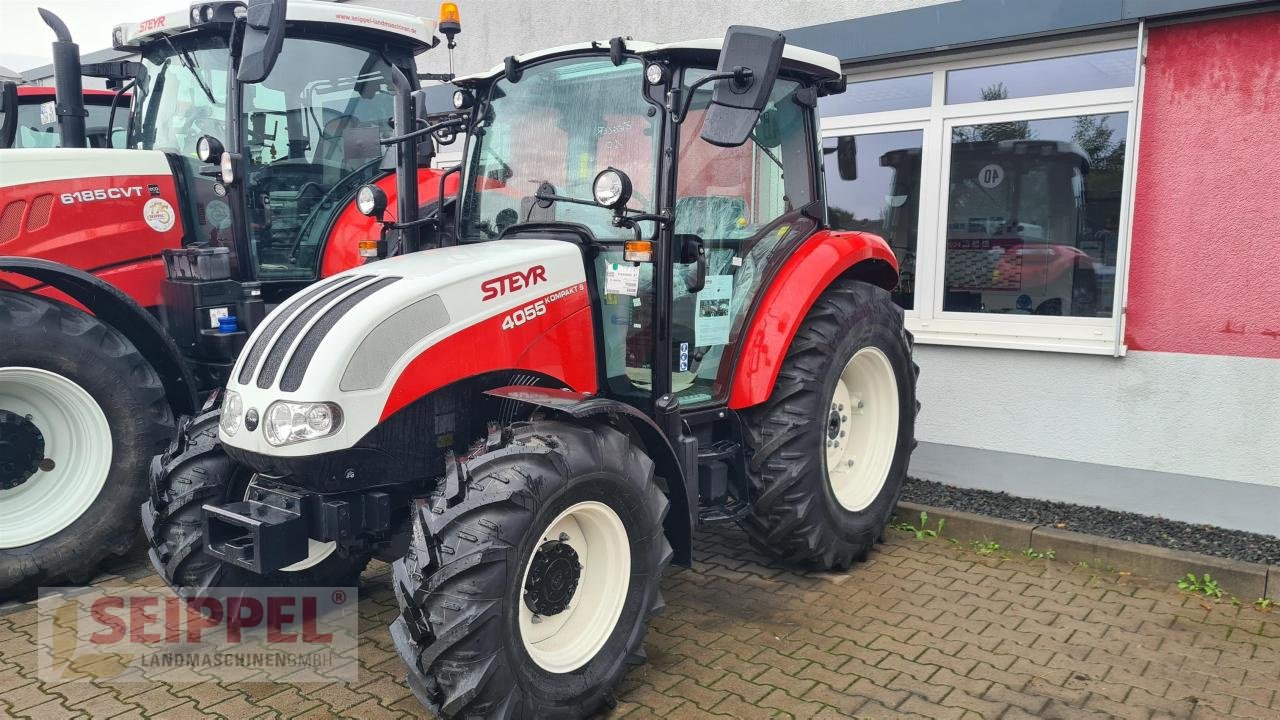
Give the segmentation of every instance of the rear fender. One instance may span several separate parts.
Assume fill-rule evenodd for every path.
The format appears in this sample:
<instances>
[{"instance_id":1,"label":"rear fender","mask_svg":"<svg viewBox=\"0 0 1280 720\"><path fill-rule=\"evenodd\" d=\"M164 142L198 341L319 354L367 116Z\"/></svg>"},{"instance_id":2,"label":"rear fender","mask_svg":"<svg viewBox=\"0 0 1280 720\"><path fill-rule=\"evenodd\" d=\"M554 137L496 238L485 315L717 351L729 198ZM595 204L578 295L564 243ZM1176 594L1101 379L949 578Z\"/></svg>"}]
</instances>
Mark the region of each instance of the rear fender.
<instances>
[{"instance_id":1,"label":"rear fender","mask_svg":"<svg viewBox=\"0 0 1280 720\"><path fill-rule=\"evenodd\" d=\"M616 420L626 424L642 442L655 465L655 473L668 482L667 492L671 507L664 521L664 529L674 553L673 563L686 567L691 566L692 534L697 508L697 488L685 477L674 450L663 432L652 419L636 408L618 401L566 390L527 386L508 386L486 391L487 395L538 406L580 421Z\"/></svg>"},{"instance_id":2,"label":"rear fender","mask_svg":"<svg viewBox=\"0 0 1280 720\"><path fill-rule=\"evenodd\" d=\"M193 414L198 408L195 381L177 346L154 317L132 299L115 287L88 273L68 266L41 259L20 257L0 257L0 271L26 276L64 293L126 337L151 364L160 376L174 414Z\"/></svg>"},{"instance_id":3,"label":"rear fender","mask_svg":"<svg viewBox=\"0 0 1280 720\"><path fill-rule=\"evenodd\" d=\"M865 232L822 230L810 236L786 260L768 282L739 344L738 360L733 370L729 407L736 410L747 408L765 401L771 393L787 349L804 318L823 291L839 277L855 277L891 291L898 281L898 263L889 245L878 236Z\"/></svg>"}]
</instances>

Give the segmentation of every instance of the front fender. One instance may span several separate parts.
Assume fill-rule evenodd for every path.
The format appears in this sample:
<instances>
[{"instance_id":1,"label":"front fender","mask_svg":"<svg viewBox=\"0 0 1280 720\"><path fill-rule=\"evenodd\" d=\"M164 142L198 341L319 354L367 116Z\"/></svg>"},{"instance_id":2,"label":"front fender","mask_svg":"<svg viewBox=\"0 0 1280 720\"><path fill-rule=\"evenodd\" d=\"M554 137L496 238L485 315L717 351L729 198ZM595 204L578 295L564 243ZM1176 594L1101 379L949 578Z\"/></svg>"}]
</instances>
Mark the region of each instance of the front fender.
<instances>
[{"instance_id":1,"label":"front fender","mask_svg":"<svg viewBox=\"0 0 1280 720\"><path fill-rule=\"evenodd\" d=\"M114 328L128 339L152 365L160 377L175 415L194 413L198 408L195 381L177 346L155 318L130 297L117 288L93 275L66 265L36 258L0 256L0 272L8 272L29 277L58 290L80 303L100 320Z\"/></svg>"},{"instance_id":2,"label":"front fender","mask_svg":"<svg viewBox=\"0 0 1280 720\"><path fill-rule=\"evenodd\" d=\"M577 392L532 386L507 386L486 391L488 395L535 405L583 422L592 418L618 418L628 423L643 443L655 465L656 474L666 479L671 507L664 521L664 530L673 549L673 563L687 567L691 565L692 536L698 505L697 486L686 478L675 452L666 436L652 419L637 408L618 401Z\"/></svg>"},{"instance_id":3,"label":"front fender","mask_svg":"<svg viewBox=\"0 0 1280 720\"><path fill-rule=\"evenodd\" d=\"M729 407L736 410L758 405L769 397L788 348L802 321L819 296L833 281L842 276L853 276L891 291L898 281L898 262L888 244L878 236L866 232L821 230L808 237L768 282L739 344L738 360L733 372Z\"/></svg>"}]
</instances>

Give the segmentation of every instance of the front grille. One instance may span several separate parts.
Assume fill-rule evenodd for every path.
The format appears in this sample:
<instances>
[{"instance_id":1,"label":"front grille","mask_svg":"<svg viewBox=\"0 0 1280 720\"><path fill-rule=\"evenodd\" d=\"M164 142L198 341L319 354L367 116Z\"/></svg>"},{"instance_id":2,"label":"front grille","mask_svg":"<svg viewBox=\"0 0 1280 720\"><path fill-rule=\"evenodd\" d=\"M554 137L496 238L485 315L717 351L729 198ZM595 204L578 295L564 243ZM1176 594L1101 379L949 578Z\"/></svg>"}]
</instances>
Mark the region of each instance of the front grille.
<instances>
[{"instance_id":1,"label":"front grille","mask_svg":"<svg viewBox=\"0 0 1280 720\"><path fill-rule=\"evenodd\" d=\"M292 300L281 312L277 313L257 337L246 355L238 377L238 382L244 386L251 382L259 361L283 324L320 293L330 289L345 287L363 278L363 276L344 278L338 278L318 283Z\"/></svg>"},{"instance_id":2,"label":"front grille","mask_svg":"<svg viewBox=\"0 0 1280 720\"><path fill-rule=\"evenodd\" d=\"M286 392L296 391L300 386L312 358L324 338L337 322L356 305L374 293L400 279L396 277L386 277L363 287L330 307L318 321L309 328L290 359L280 382L280 390Z\"/></svg>"}]
</instances>

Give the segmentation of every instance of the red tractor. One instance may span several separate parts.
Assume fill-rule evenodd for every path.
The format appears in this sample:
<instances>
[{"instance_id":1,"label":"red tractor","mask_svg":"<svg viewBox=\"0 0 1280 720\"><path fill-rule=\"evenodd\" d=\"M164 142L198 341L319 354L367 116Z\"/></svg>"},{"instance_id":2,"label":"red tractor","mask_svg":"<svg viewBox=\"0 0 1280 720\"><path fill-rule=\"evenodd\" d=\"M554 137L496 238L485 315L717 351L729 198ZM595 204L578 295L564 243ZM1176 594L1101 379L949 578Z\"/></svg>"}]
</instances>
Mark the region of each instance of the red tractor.
<instances>
[{"instance_id":1,"label":"red tractor","mask_svg":"<svg viewBox=\"0 0 1280 720\"><path fill-rule=\"evenodd\" d=\"M137 507L146 497L146 470L151 458L173 436L175 416L196 412L202 395L223 384L245 340L272 308L317 280L362 264L377 246L378 225L355 209L356 190L370 183L433 223L443 186L439 172L425 169L394 178L395 149L383 139L415 129L415 106L423 104L414 57L440 43L433 23L410 15L313 0L217 0L114 29L114 46L139 54L139 60L81 69L77 48L58 19L45 15L60 37L54 45L57 88L58 149L0 150L0 402L0 599L61 579L84 580L104 557L127 550L137 533ZM81 102L81 71L114 77L133 100L116 108L116 149L87 148L86 131L97 123ZM418 134L416 143L398 145L400 154L430 156L432 135ZM399 251L417 250L421 232L393 232ZM11 90L5 118L25 124L19 93ZM453 21L438 28L451 39L458 26Z\"/></svg>"},{"instance_id":2,"label":"red tractor","mask_svg":"<svg viewBox=\"0 0 1280 720\"><path fill-rule=\"evenodd\" d=\"M12 93L13 102L5 101L0 112L0 148L44 148L59 147L61 141L56 113L55 87L5 84L0 92L6 95ZM128 95L109 90L83 89L83 103L86 114L86 140L89 147L111 147L113 142L123 142L124 134L121 125L113 125L113 115L122 120L127 116L129 100Z\"/></svg>"},{"instance_id":3,"label":"red tractor","mask_svg":"<svg viewBox=\"0 0 1280 720\"><path fill-rule=\"evenodd\" d=\"M153 566L186 599L253 586L351 586L372 557L391 560L400 613L390 629L414 692L426 707L444 717L571 718L597 711L629 668L643 661L647 623L664 607L658 583L668 563L690 565L695 527L740 522L756 545L783 560L826 569L847 568L878 542L898 497L914 445L916 368L902 310L889 297L898 275L894 254L879 236L829 229L821 170L817 98L845 88L837 58L787 45L780 32L733 26L725 39L656 45L620 38L509 57L494 70L456 80L455 106L469 111L453 231L429 249L339 273L284 302L258 325L231 373L220 407L181 421L178 438L152 465L151 497L141 508ZM387 220L382 190L369 185L358 193L360 209L395 229L417 225L414 206Z\"/></svg>"}]
</instances>

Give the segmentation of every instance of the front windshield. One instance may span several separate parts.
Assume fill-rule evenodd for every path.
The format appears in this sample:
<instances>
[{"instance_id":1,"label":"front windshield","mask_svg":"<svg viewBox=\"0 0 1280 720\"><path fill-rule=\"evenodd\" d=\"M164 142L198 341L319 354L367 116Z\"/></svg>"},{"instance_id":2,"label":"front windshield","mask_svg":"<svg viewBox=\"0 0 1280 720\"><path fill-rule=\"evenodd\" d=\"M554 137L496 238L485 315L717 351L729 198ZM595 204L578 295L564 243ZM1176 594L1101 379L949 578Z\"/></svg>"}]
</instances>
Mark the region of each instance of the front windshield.
<instances>
[{"instance_id":1,"label":"front windshield","mask_svg":"<svg viewBox=\"0 0 1280 720\"><path fill-rule=\"evenodd\" d=\"M536 204L536 193L546 182L558 196L591 199L591 183L598 172L612 166L628 174L634 186L629 208L652 213L661 117L643 98L643 63L632 57L615 66L607 57L594 56L553 61L526 68L517 83L502 79L493 84L488 104L468 149L466 193L459 225L462 240L488 240L516 222L551 220L585 224L601 241L634 238L634 231L613 226L611 209L559 202L546 209Z\"/></svg>"}]
</instances>

